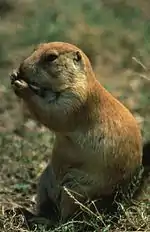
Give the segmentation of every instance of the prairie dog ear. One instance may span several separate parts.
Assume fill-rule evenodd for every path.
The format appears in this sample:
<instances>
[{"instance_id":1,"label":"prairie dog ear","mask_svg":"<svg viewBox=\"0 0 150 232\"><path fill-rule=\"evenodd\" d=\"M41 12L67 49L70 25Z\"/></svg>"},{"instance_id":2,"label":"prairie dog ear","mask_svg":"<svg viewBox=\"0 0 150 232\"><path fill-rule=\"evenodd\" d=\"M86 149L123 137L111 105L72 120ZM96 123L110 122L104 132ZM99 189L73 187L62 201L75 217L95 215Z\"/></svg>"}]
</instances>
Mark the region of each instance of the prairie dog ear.
<instances>
[{"instance_id":1,"label":"prairie dog ear","mask_svg":"<svg viewBox=\"0 0 150 232\"><path fill-rule=\"evenodd\" d=\"M33 47L33 52L34 52L43 46L43 43L40 43L36 45Z\"/></svg>"},{"instance_id":2,"label":"prairie dog ear","mask_svg":"<svg viewBox=\"0 0 150 232\"><path fill-rule=\"evenodd\" d=\"M76 51L75 53L74 51L74 59L76 62L80 62L82 59L82 55L80 51Z\"/></svg>"}]
</instances>

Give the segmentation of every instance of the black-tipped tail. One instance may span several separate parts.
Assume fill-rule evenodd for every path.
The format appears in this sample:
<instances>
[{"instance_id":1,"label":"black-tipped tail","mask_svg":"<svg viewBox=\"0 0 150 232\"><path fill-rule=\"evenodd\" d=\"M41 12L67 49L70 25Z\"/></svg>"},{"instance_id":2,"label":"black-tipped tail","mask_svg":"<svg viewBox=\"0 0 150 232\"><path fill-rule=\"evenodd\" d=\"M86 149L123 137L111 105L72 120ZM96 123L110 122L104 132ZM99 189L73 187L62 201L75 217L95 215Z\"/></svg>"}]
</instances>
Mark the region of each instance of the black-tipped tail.
<instances>
[{"instance_id":1,"label":"black-tipped tail","mask_svg":"<svg viewBox=\"0 0 150 232\"><path fill-rule=\"evenodd\" d=\"M147 168L150 167L150 141L146 143L143 145L143 157L142 162L143 166Z\"/></svg>"}]
</instances>

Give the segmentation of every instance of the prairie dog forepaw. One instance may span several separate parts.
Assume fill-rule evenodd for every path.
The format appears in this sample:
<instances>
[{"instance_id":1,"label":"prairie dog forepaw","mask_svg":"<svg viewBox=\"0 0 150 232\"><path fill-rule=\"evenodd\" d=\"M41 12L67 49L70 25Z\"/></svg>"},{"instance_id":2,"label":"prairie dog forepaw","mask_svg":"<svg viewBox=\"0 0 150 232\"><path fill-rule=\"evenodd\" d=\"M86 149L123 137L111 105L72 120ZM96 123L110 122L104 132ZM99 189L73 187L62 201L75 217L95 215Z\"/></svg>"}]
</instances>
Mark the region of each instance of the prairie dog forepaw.
<instances>
[{"instance_id":1,"label":"prairie dog forepaw","mask_svg":"<svg viewBox=\"0 0 150 232\"><path fill-rule=\"evenodd\" d=\"M28 87L28 85L25 81L21 80L14 80L13 83L14 87L19 89L23 89Z\"/></svg>"},{"instance_id":2,"label":"prairie dog forepaw","mask_svg":"<svg viewBox=\"0 0 150 232\"><path fill-rule=\"evenodd\" d=\"M11 72L9 76L11 81L11 83L12 85L14 81L18 79L18 76L19 74L17 70L18 69L14 70L13 70L12 74Z\"/></svg>"},{"instance_id":3,"label":"prairie dog forepaw","mask_svg":"<svg viewBox=\"0 0 150 232\"><path fill-rule=\"evenodd\" d=\"M21 98L25 98L24 99L28 97L32 94L33 94L29 87L28 83L27 83L23 80L19 78L19 73L15 70L11 73L13 74L10 74L11 85L16 95Z\"/></svg>"}]
</instances>

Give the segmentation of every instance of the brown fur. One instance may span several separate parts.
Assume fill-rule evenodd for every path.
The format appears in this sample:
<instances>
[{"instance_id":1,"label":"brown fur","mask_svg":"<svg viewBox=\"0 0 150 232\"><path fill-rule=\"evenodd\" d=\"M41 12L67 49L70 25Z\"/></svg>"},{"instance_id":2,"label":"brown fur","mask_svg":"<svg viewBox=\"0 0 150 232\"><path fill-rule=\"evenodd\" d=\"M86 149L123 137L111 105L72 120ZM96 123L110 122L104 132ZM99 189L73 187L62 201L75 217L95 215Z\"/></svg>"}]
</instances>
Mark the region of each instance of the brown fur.
<instances>
[{"instance_id":1,"label":"brown fur","mask_svg":"<svg viewBox=\"0 0 150 232\"><path fill-rule=\"evenodd\" d=\"M70 190L73 195L79 200L94 199L111 195L119 184L128 181L131 176L142 163L142 141L140 131L136 121L130 112L103 87L96 79L89 60L83 52L75 46L67 43L57 42L42 44L26 59L22 63L19 68L18 73L11 76L13 88L17 95L24 100L29 109L37 120L56 133L56 139L52 154L52 158L48 166L41 176L38 194L38 210L39 214L46 213L52 208L52 201L60 211L61 219L64 221L75 212L77 206L64 190L64 186ZM45 97L41 97L33 91L30 87L31 82L37 82L41 87L49 88ZM58 57L52 61L48 54L52 54ZM49 208L46 212L44 204Z\"/></svg>"}]
</instances>

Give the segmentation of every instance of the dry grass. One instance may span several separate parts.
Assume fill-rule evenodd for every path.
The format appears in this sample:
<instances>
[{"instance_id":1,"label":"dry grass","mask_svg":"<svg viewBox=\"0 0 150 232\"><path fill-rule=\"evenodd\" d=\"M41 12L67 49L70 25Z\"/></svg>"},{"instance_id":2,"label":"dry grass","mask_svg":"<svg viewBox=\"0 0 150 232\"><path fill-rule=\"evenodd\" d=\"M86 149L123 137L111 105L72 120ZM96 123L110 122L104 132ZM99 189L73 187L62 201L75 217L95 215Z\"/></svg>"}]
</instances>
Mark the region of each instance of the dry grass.
<instances>
[{"instance_id":1,"label":"dry grass","mask_svg":"<svg viewBox=\"0 0 150 232\"><path fill-rule=\"evenodd\" d=\"M49 222L42 219L36 223L29 224L26 219L31 216L29 212L24 210L25 207L30 210L35 207L36 184L39 176L48 161L53 142L53 135L46 129L31 120L27 113L23 117L18 100L11 91L8 76L9 72L19 63L23 56L27 55L35 44L45 41L60 40L68 41L76 44L82 48L90 58L98 78L104 86L114 94L118 98L133 112L141 127L144 140L150 140L150 85L149 76L150 72L149 59L149 55L150 47L148 42L150 38L149 27L150 29L148 9L149 5L148 1L127 1L119 0L105 1L95 0L93 4L88 0L78 2L65 0L43 1L36 0L20 1L7 0L0 2L0 13L1 17L0 30L0 96L1 100L0 109L0 231L5 232L9 231L16 232L31 232L62 231L66 232L85 231L150 231L150 180L147 179L144 185L139 199L130 206L118 205L121 213L118 217L118 222L112 222L113 218L102 215L97 212L93 214L88 207L80 204L82 213L86 214L86 218L80 221L75 219L63 225L57 225L56 228L48 228Z\"/></svg>"}]
</instances>

